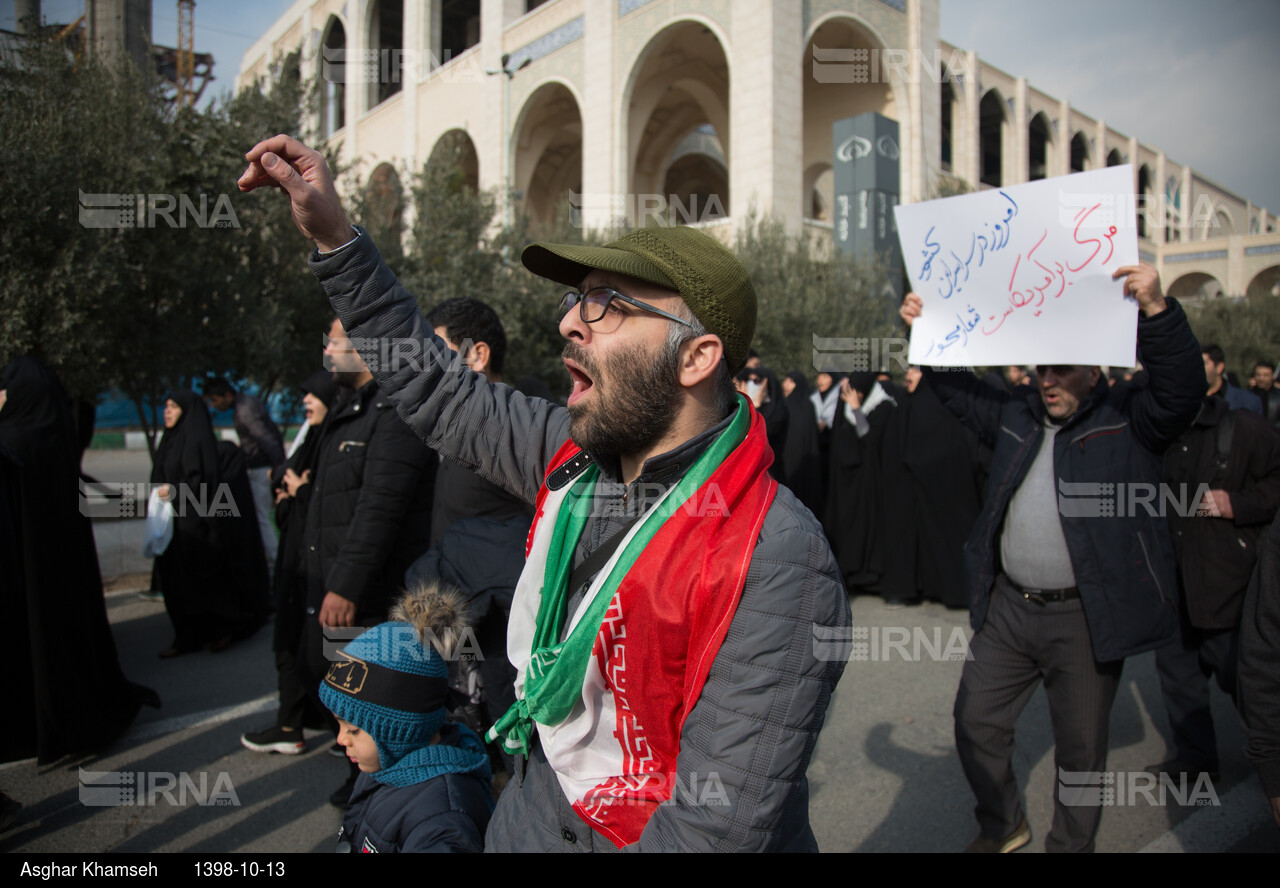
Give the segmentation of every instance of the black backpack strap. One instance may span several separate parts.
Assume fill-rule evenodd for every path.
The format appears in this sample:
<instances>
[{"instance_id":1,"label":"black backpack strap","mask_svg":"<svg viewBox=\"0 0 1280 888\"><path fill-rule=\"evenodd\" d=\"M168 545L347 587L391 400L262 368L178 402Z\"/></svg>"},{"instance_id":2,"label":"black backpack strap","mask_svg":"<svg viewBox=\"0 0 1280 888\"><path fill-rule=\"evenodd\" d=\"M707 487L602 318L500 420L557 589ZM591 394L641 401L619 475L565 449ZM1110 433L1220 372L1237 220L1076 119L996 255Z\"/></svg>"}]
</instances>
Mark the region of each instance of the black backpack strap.
<instances>
[{"instance_id":1,"label":"black backpack strap","mask_svg":"<svg viewBox=\"0 0 1280 888\"><path fill-rule=\"evenodd\" d=\"M1219 470L1225 471L1229 461L1234 433L1235 419L1235 410L1227 410L1217 425L1216 446L1217 452L1216 457Z\"/></svg>"},{"instance_id":2,"label":"black backpack strap","mask_svg":"<svg viewBox=\"0 0 1280 888\"><path fill-rule=\"evenodd\" d=\"M585 452L579 452L549 475L546 480L547 489L553 492L564 487L584 472L594 463L593 458Z\"/></svg>"},{"instance_id":3,"label":"black backpack strap","mask_svg":"<svg viewBox=\"0 0 1280 888\"><path fill-rule=\"evenodd\" d=\"M604 566L630 530L646 514L642 512L630 520L599 547L588 555L572 572L567 586L568 592L572 594L595 575Z\"/></svg>"}]
</instances>

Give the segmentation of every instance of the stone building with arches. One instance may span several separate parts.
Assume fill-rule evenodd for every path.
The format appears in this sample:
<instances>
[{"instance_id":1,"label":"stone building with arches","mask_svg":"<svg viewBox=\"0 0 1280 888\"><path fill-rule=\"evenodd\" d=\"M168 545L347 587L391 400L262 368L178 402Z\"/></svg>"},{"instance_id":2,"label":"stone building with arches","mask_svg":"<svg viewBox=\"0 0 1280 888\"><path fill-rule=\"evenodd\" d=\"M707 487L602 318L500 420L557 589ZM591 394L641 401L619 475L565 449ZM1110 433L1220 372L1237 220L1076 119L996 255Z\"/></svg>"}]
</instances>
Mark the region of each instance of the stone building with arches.
<instances>
[{"instance_id":1,"label":"stone building with arches","mask_svg":"<svg viewBox=\"0 0 1280 888\"><path fill-rule=\"evenodd\" d=\"M445 145L461 155L469 184L503 193L537 220L548 221L567 203L575 219L589 228L637 225L654 215L727 234L749 208L773 212L793 230L833 228L833 122L873 110L899 124L899 202L919 202L967 187L997 187L1106 166L1132 164L1140 254L1159 269L1171 293L1186 298L1280 293L1280 240L1274 215L1128 134L939 38L939 0L300 0L245 53L236 87L267 78L274 60L289 57L317 84L321 101L312 125L378 193L397 193L399 171L418 169Z\"/></svg>"}]
</instances>

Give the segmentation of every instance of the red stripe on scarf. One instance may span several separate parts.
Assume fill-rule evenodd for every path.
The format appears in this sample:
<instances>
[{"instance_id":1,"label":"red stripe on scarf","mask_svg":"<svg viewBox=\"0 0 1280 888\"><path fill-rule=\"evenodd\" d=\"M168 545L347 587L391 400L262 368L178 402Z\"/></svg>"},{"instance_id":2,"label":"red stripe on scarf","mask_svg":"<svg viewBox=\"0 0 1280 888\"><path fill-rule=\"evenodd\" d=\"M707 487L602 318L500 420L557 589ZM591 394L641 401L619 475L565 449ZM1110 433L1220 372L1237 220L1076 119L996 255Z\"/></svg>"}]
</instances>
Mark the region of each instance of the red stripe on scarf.
<instances>
[{"instance_id":1,"label":"red stripe on scarf","mask_svg":"<svg viewBox=\"0 0 1280 888\"><path fill-rule=\"evenodd\" d=\"M592 655L613 692L616 711L615 736L623 750L624 773L605 781L573 808L595 829L620 847L638 840L654 810L676 789L681 730L699 696L738 606L754 547L778 486L766 471L773 460L761 416L753 409L748 435L700 489L662 526L620 584L598 634Z\"/></svg>"}]
</instances>

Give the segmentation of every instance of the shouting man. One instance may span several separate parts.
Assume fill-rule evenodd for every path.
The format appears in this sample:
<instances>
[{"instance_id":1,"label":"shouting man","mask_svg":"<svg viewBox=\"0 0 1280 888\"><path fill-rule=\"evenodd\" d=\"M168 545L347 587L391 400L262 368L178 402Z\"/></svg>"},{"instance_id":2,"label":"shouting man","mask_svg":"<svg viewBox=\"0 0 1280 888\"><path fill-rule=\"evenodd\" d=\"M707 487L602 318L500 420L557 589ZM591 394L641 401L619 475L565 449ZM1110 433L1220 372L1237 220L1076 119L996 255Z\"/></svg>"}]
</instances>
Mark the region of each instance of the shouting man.
<instances>
[{"instance_id":1,"label":"shouting man","mask_svg":"<svg viewBox=\"0 0 1280 888\"><path fill-rule=\"evenodd\" d=\"M746 361L756 319L756 295L740 261L715 240L691 228L639 229L602 248L533 243L521 255L526 269L571 288L560 303L565 366L574 384L566 409L489 382L454 359L384 263L367 235L348 224L322 156L284 135L254 146L240 188L278 185L288 197L297 227L318 246L311 265L348 331L367 349L379 349L376 378L408 423L429 445L537 506L524 569L512 607L507 652L517 672L516 701L489 733L517 756L516 775L502 795L485 840L489 850L817 850L808 819L807 765L843 663L816 640L847 635L849 608L830 550L814 517L767 474L772 457L761 416L734 391L733 375ZM419 359L395 362L406 351Z\"/></svg>"}]
</instances>

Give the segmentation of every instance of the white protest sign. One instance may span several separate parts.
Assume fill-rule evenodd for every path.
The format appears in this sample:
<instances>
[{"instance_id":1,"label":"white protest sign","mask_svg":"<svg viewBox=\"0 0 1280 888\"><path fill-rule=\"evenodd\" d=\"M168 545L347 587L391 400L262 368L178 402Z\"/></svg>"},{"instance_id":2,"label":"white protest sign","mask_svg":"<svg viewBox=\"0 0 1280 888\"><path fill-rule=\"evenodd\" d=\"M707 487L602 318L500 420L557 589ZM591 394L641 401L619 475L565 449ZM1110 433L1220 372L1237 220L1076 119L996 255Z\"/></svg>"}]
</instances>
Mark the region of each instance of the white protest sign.
<instances>
[{"instance_id":1,"label":"white protest sign","mask_svg":"<svg viewBox=\"0 0 1280 888\"><path fill-rule=\"evenodd\" d=\"M1137 301L1123 294L1123 281L1110 278L1116 268L1139 263L1131 167L1126 165L895 208L905 267L924 308L911 329L910 363L940 366L987 366L1017 364L1135 365Z\"/></svg>"}]
</instances>

